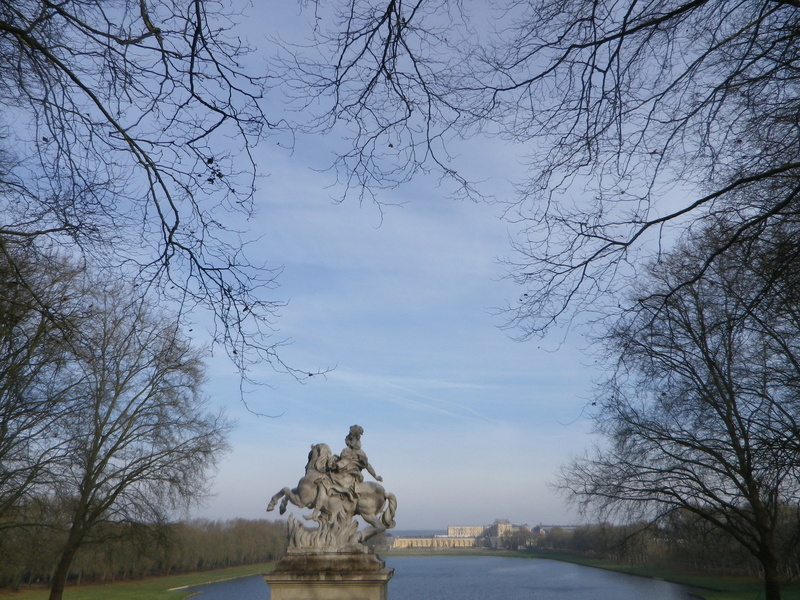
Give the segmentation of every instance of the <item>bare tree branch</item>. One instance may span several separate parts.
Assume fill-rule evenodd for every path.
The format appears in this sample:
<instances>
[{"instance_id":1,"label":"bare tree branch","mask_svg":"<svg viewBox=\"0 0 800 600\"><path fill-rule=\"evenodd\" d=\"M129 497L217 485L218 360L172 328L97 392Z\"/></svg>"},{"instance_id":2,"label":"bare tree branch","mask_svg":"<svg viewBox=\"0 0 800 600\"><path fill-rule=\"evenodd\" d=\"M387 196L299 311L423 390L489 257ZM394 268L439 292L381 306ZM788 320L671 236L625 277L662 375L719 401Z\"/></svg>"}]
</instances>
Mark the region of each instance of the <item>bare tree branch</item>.
<instances>
[{"instance_id":1,"label":"bare tree branch","mask_svg":"<svg viewBox=\"0 0 800 600\"><path fill-rule=\"evenodd\" d=\"M795 3L766 0L653 0L645 2L509 1L493 7L473 7L473 16L459 2L348 0L318 19L312 51L298 48L286 63L285 81L294 86L303 108L315 111L310 127L344 135L346 141L333 168L362 197L431 169L474 197L479 192L446 153L463 138L478 133L503 138L527 160L528 171L518 182L518 196L508 199L507 217L521 228L510 273L525 290L509 307L509 323L523 338L542 334L552 325L586 309L614 310L617 298L636 275L643 256L654 256L692 228L701 229L723 215L744 232L767 220L776 221L795 211L794 187L800 172L800 125L797 118L800 77L799 11ZM774 196L757 195L743 191L757 187L773 189ZM492 30L477 24L496 23Z\"/></svg>"},{"instance_id":2,"label":"bare tree branch","mask_svg":"<svg viewBox=\"0 0 800 600\"><path fill-rule=\"evenodd\" d=\"M0 200L4 216L0 227L5 237L39 237L39 244L55 244L82 252L91 262L120 269L146 290L189 310L200 305L214 314L214 342L222 344L243 374L251 364L265 359L280 371L304 375L282 362L274 335L274 320L283 303L272 296L279 268L252 263L244 253L243 236L219 215L231 212L247 217L252 213L257 169L251 153L254 146L283 124L269 121L262 108L267 76L249 74L241 62L249 48L231 32L236 10L197 0L189 4L168 0L98 1L3 0L0 4L0 101L4 107L0 147L5 164L0 167Z\"/></svg>"}]
</instances>

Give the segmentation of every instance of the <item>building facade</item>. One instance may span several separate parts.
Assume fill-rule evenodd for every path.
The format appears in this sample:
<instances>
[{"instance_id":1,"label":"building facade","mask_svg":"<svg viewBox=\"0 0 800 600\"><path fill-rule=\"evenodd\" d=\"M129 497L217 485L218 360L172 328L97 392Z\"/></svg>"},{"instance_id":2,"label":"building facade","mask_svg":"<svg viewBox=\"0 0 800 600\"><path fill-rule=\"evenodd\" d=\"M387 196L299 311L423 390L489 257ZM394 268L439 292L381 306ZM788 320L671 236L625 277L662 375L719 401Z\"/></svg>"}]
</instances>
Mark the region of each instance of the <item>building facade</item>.
<instances>
[{"instance_id":1,"label":"building facade","mask_svg":"<svg viewBox=\"0 0 800 600\"><path fill-rule=\"evenodd\" d=\"M530 531L530 527L526 526L513 525L510 521L503 519L498 519L491 525L469 525L447 526L447 536L415 537L392 537L391 549L422 549L484 547L501 548L503 537L520 530Z\"/></svg>"},{"instance_id":2,"label":"building facade","mask_svg":"<svg viewBox=\"0 0 800 600\"><path fill-rule=\"evenodd\" d=\"M448 526L447 531L447 537L458 538L476 538L485 534L489 526Z\"/></svg>"},{"instance_id":3,"label":"building facade","mask_svg":"<svg viewBox=\"0 0 800 600\"><path fill-rule=\"evenodd\" d=\"M476 546L476 538L441 536L433 537L394 537L392 542L391 549L435 549L458 548L467 548Z\"/></svg>"}]
</instances>

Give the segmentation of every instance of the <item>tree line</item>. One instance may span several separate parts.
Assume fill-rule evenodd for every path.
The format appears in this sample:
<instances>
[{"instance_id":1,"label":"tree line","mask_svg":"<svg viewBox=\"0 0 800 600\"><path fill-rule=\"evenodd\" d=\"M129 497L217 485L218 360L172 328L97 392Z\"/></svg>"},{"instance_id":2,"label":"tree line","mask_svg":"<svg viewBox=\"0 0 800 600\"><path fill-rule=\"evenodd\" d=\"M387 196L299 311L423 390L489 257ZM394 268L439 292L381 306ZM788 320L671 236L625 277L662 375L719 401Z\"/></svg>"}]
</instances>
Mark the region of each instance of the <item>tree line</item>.
<instances>
[{"instance_id":1,"label":"tree line","mask_svg":"<svg viewBox=\"0 0 800 600\"><path fill-rule=\"evenodd\" d=\"M531 547L595 558L606 559L622 564L672 567L732 577L742 576L756 578L763 578L763 566L732 536L687 513L683 513L670 520L656 525L645 522L616 525L607 523L581 526L574 529L553 528L544 535L534 536L530 541ZM782 554L778 570L784 581L797 580L800 576L800 554L795 543L800 530L786 526L781 535Z\"/></svg>"},{"instance_id":2,"label":"tree line","mask_svg":"<svg viewBox=\"0 0 800 600\"><path fill-rule=\"evenodd\" d=\"M122 580L208 570L273 561L281 557L286 549L286 522L263 520L232 519L223 521L195 520L167 524L139 523L105 523L95 529L90 540L79 549L71 564L68 579L69 584L96 583L109 583ZM64 527L67 510L57 508L49 501L28 505L25 510L37 525L5 529L0 541L0 587L16 590L28 587L51 586L55 575L54 568L66 536Z\"/></svg>"}]
</instances>

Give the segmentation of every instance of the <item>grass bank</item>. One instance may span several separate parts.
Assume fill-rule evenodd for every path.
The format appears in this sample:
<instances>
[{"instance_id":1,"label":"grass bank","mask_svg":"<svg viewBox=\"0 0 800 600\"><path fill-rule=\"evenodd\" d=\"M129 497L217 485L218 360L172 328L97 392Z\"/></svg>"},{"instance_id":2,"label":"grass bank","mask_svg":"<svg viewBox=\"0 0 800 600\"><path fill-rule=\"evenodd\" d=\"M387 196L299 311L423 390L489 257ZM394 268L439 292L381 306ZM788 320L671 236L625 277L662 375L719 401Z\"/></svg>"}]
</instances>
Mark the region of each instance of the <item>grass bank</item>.
<instances>
[{"instance_id":1,"label":"grass bank","mask_svg":"<svg viewBox=\"0 0 800 600\"><path fill-rule=\"evenodd\" d=\"M713 575L674 568L651 565L629 565L616 563L609 560L588 558L566 553L543 551L531 551L527 552L510 552L496 553L502 555L556 560L638 576L654 578L693 587L698 589L697 595L705 600L763 600L764 591L762 581L750 578ZM790 585L782 589L782 600L800 600L800 585Z\"/></svg>"},{"instance_id":2,"label":"grass bank","mask_svg":"<svg viewBox=\"0 0 800 600\"><path fill-rule=\"evenodd\" d=\"M260 564L180 575L150 578L100 585L85 585L69 587L65 591L64 600L182 600L190 595L185 589L177 589L230 579L263 573L272 570L274 563L262 563ZM0 598L4 599L33 600L47 600L49 593L48 589L31 589L13 593L0 590Z\"/></svg>"}]
</instances>

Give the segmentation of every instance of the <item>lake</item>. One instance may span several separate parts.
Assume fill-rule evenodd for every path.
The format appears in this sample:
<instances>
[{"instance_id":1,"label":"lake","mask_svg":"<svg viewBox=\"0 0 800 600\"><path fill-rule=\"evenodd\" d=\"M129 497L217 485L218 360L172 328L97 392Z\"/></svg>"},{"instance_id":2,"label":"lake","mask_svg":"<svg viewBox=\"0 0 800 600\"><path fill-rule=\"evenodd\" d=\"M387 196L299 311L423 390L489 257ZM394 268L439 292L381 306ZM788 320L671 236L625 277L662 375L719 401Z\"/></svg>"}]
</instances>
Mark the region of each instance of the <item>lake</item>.
<instances>
[{"instance_id":1,"label":"lake","mask_svg":"<svg viewBox=\"0 0 800 600\"><path fill-rule=\"evenodd\" d=\"M395 568L395 572L388 589L389 600L599 600L687 600L691 595L692 589L662 581L632 576L551 560L480 556L404 556L386 558L387 567ZM202 592L196 600L266 600L269 596L269 588L259 575L191 588L195 592Z\"/></svg>"}]
</instances>

